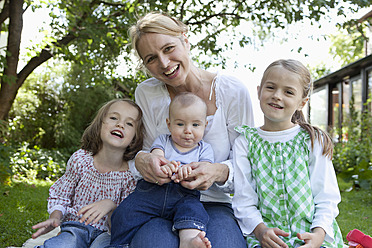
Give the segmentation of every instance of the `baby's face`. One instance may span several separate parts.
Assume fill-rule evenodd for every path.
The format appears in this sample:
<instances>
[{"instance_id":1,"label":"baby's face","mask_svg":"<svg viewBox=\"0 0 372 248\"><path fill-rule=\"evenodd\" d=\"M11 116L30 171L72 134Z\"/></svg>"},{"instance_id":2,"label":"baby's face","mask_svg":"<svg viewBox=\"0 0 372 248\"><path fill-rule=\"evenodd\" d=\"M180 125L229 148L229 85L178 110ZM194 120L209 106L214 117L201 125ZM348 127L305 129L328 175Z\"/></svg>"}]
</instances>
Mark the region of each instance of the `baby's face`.
<instances>
[{"instance_id":1,"label":"baby's face","mask_svg":"<svg viewBox=\"0 0 372 248\"><path fill-rule=\"evenodd\" d=\"M198 143L203 137L205 129L207 124L206 117L206 113L205 109L199 106L193 104L187 107L178 106L171 111L170 117L167 121L168 126L173 142L177 145L183 148L192 148L198 145Z\"/></svg>"}]
</instances>

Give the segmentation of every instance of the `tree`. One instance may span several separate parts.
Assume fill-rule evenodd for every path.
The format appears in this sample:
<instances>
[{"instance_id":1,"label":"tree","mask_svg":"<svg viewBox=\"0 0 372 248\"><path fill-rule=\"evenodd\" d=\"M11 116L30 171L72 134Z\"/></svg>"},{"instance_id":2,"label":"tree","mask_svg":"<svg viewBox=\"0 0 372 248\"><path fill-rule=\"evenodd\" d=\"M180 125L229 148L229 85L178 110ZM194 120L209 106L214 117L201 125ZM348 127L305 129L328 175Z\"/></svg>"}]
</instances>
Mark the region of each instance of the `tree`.
<instances>
[{"instance_id":1,"label":"tree","mask_svg":"<svg viewBox=\"0 0 372 248\"><path fill-rule=\"evenodd\" d=\"M4 69L1 73L0 106L0 120L7 120L8 114L20 88L24 83L27 77L39 66L53 57L58 57L89 68L92 82L115 83L123 91L130 95L130 88L135 88L130 79L115 76L115 71L121 54L128 65L132 63L130 59L129 43L127 33L128 27L135 22L136 17L153 10L165 11L181 19L189 26L191 33L198 34L199 42L194 46L200 51L214 57L219 56L224 48L219 46L217 41L220 34L229 33L232 42L226 44L227 49L236 39L242 47L251 40L246 35L236 33L234 28L244 22L251 22L255 28L269 32L274 28L283 28L287 25L305 19L309 19L316 22L332 9L337 8L340 16L348 9L341 4L350 4L354 11L371 5L371 1L361 0L347 0L337 1L333 0L311 1L277 0L279 1L203 0L166 1L148 0L121 1L113 0L62 0L48 3L51 9L52 23L52 37L48 37L49 42L41 45L42 49L19 70L18 63L22 26L22 20L23 12L40 6L29 0L1 0L3 4L0 15L1 31L8 31L8 40L5 55L0 55L0 63ZM213 60L204 62L207 67ZM223 57L220 63L224 63Z\"/></svg>"},{"instance_id":2,"label":"tree","mask_svg":"<svg viewBox=\"0 0 372 248\"><path fill-rule=\"evenodd\" d=\"M364 41L366 38L362 36L360 32L355 30L350 30L347 32L343 29L341 29L338 34L334 35L330 35L330 38L333 45L330 49L329 53L333 55L334 58L339 60L342 67L364 57Z\"/></svg>"}]
</instances>

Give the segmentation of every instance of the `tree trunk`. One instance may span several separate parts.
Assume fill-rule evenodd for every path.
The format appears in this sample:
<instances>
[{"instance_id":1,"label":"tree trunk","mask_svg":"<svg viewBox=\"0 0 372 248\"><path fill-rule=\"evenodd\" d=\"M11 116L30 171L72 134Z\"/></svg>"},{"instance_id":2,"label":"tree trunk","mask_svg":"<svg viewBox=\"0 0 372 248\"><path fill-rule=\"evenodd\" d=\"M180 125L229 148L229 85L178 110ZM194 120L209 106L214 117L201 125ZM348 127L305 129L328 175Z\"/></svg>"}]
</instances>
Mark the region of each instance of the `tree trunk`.
<instances>
[{"instance_id":1,"label":"tree trunk","mask_svg":"<svg viewBox=\"0 0 372 248\"><path fill-rule=\"evenodd\" d=\"M22 27L22 19L23 9L22 11L23 0L10 0L10 21L9 28L8 45L7 49L11 54L7 59L7 68L4 69L4 76L1 81L0 98L0 120L6 121L8 117L8 114L15 99L18 91L26 79L33 71L35 69L43 63L53 57L53 55L50 51L50 47L44 48L41 53L31 59L23 69L17 74L18 59L19 55L21 37ZM58 46L66 45L76 38L75 34L69 33L60 40L54 43L53 45ZM17 12L15 10L17 6ZM12 56L14 54L17 56Z\"/></svg>"},{"instance_id":2,"label":"tree trunk","mask_svg":"<svg viewBox=\"0 0 372 248\"><path fill-rule=\"evenodd\" d=\"M19 55L20 48L21 36L23 25L23 6L24 0L11 0L9 4L9 27L7 49L8 53L6 55L6 65L1 83L0 96L0 120L6 120L10 109L20 86L17 82L17 71Z\"/></svg>"}]
</instances>

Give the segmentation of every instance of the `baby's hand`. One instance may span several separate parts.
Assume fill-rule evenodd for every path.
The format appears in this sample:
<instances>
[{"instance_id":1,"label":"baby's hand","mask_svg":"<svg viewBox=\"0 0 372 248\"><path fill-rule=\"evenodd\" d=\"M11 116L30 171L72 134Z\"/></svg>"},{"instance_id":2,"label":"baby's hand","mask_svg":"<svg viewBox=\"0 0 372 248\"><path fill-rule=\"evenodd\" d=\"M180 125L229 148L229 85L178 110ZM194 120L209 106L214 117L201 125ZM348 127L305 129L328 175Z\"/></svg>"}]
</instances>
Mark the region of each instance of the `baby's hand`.
<instances>
[{"instance_id":1,"label":"baby's hand","mask_svg":"<svg viewBox=\"0 0 372 248\"><path fill-rule=\"evenodd\" d=\"M179 165L180 165L180 162L178 161L171 161L171 162L165 165L162 165L160 168L164 174L166 174L169 178L175 173L177 173Z\"/></svg>"},{"instance_id":2,"label":"baby's hand","mask_svg":"<svg viewBox=\"0 0 372 248\"><path fill-rule=\"evenodd\" d=\"M178 183L188 178L192 171L192 169L190 165L184 165L178 168L178 172L176 176L176 179L174 179L174 182Z\"/></svg>"}]
</instances>

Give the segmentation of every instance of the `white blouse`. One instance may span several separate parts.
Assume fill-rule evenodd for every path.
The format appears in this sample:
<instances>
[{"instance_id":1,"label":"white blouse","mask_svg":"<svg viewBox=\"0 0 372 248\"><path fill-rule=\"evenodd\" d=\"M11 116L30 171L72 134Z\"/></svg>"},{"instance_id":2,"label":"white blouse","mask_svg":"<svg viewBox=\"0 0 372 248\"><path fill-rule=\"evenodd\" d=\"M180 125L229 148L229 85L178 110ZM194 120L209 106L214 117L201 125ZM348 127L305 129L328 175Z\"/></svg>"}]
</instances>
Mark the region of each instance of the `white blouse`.
<instances>
[{"instance_id":1,"label":"white blouse","mask_svg":"<svg viewBox=\"0 0 372 248\"><path fill-rule=\"evenodd\" d=\"M216 164L221 162L229 166L229 177L224 185L213 184L207 191L201 191L201 201L208 202L231 202L230 194L233 190L233 184L232 179L233 175L232 156L232 148L234 141L239 135L234 129L236 126L244 124L250 126L254 126L254 122L252 106L250 95L246 86L240 81L234 77L217 73L211 89L215 91L217 109L214 115L207 117L208 125L203 139L211 145L214 151ZM142 109L146 135L143 149L148 151L155 138L161 134L170 134L166 124L166 118L168 118L168 110L171 99L164 83L154 78L151 78L138 85L135 92L135 98L136 102ZM136 172L133 164L130 164L131 171L138 176L138 172Z\"/></svg>"}]
</instances>

